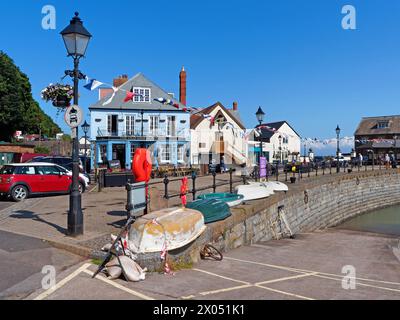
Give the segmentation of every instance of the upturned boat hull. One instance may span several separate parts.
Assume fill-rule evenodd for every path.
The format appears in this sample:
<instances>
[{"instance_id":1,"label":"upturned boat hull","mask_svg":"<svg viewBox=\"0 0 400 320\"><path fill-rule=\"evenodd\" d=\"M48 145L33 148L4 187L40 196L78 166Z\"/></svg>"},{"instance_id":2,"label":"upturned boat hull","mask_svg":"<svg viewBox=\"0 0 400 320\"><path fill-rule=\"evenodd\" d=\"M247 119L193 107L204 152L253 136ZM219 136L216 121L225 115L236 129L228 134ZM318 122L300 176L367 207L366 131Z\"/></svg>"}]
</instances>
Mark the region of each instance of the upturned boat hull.
<instances>
[{"instance_id":1,"label":"upturned boat hull","mask_svg":"<svg viewBox=\"0 0 400 320\"><path fill-rule=\"evenodd\" d=\"M206 229L202 213L198 211L186 208L168 208L147 215L137 220L132 226L129 239L131 247L138 253L146 253L159 252L163 251L165 246L169 251L183 247L192 242L202 234Z\"/></svg>"},{"instance_id":2,"label":"upturned boat hull","mask_svg":"<svg viewBox=\"0 0 400 320\"><path fill-rule=\"evenodd\" d=\"M248 201L266 198L274 194L274 191L261 183L252 183L248 185L241 185L236 187L235 189L237 194L243 195L244 197L244 201Z\"/></svg>"},{"instance_id":3,"label":"upturned boat hull","mask_svg":"<svg viewBox=\"0 0 400 320\"><path fill-rule=\"evenodd\" d=\"M244 196L236 194L226 193L211 193L209 194L205 194L198 197L199 200L215 199L226 203L229 207L233 207L239 205L243 202Z\"/></svg>"}]
</instances>

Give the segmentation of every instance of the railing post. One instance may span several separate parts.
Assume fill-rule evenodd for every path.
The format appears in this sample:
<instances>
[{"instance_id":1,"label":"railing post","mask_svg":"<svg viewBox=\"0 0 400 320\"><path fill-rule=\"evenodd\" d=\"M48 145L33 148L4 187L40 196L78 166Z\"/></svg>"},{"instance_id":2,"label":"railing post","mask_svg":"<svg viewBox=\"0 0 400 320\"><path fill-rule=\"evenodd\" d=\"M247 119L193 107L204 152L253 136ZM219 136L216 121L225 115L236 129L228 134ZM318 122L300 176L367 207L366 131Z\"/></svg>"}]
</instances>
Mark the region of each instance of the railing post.
<instances>
[{"instance_id":1,"label":"railing post","mask_svg":"<svg viewBox=\"0 0 400 320\"><path fill-rule=\"evenodd\" d=\"M368 161L365 165L365 171L367 171Z\"/></svg>"},{"instance_id":2,"label":"railing post","mask_svg":"<svg viewBox=\"0 0 400 320\"><path fill-rule=\"evenodd\" d=\"M165 191L164 197L165 199L169 199L168 191L168 187L169 181L168 176L169 175L165 174L163 182L164 183Z\"/></svg>"},{"instance_id":3,"label":"railing post","mask_svg":"<svg viewBox=\"0 0 400 320\"><path fill-rule=\"evenodd\" d=\"M192 171L192 184L193 190L192 188L193 201L197 200L196 199L196 183L197 175L195 171Z\"/></svg>"},{"instance_id":4,"label":"railing post","mask_svg":"<svg viewBox=\"0 0 400 320\"><path fill-rule=\"evenodd\" d=\"M332 163L330 163L330 176L332 173Z\"/></svg>"},{"instance_id":5,"label":"railing post","mask_svg":"<svg viewBox=\"0 0 400 320\"><path fill-rule=\"evenodd\" d=\"M310 172L311 168L309 167L311 167L311 163L309 161L308 166L308 178L310 178Z\"/></svg>"},{"instance_id":6,"label":"railing post","mask_svg":"<svg viewBox=\"0 0 400 320\"><path fill-rule=\"evenodd\" d=\"M325 175L325 166L324 164L322 168L323 170L323 175Z\"/></svg>"},{"instance_id":7,"label":"railing post","mask_svg":"<svg viewBox=\"0 0 400 320\"><path fill-rule=\"evenodd\" d=\"M279 181L279 165L277 162L276 167L276 181Z\"/></svg>"},{"instance_id":8,"label":"railing post","mask_svg":"<svg viewBox=\"0 0 400 320\"><path fill-rule=\"evenodd\" d=\"M316 176L318 176L318 163L316 166Z\"/></svg>"},{"instance_id":9,"label":"railing post","mask_svg":"<svg viewBox=\"0 0 400 320\"><path fill-rule=\"evenodd\" d=\"M287 170L286 166L284 170L285 174L285 182L289 181L288 180L287 174Z\"/></svg>"},{"instance_id":10,"label":"railing post","mask_svg":"<svg viewBox=\"0 0 400 320\"><path fill-rule=\"evenodd\" d=\"M216 193L216 171L214 171L212 172L213 180L213 193Z\"/></svg>"},{"instance_id":11,"label":"railing post","mask_svg":"<svg viewBox=\"0 0 400 320\"><path fill-rule=\"evenodd\" d=\"M233 193L233 170L231 167L229 171L230 177L230 193Z\"/></svg>"}]
</instances>

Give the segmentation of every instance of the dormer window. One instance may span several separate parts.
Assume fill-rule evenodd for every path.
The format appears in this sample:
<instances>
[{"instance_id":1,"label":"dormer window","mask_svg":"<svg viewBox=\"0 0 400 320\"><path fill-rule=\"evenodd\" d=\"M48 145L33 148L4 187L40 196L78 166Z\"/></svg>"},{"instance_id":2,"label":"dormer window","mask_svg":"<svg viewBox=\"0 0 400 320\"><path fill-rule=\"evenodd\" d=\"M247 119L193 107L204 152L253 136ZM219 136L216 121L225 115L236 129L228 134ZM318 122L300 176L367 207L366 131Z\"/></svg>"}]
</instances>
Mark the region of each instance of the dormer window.
<instances>
[{"instance_id":1,"label":"dormer window","mask_svg":"<svg viewBox=\"0 0 400 320\"><path fill-rule=\"evenodd\" d=\"M150 103L151 101L151 89L149 88L134 87L133 89L135 95L133 101L135 103Z\"/></svg>"},{"instance_id":2,"label":"dormer window","mask_svg":"<svg viewBox=\"0 0 400 320\"><path fill-rule=\"evenodd\" d=\"M389 127L389 121L381 121L379 122L378 123L377 128L380 129L390 128Z\"/></svg>"}]
</instances>

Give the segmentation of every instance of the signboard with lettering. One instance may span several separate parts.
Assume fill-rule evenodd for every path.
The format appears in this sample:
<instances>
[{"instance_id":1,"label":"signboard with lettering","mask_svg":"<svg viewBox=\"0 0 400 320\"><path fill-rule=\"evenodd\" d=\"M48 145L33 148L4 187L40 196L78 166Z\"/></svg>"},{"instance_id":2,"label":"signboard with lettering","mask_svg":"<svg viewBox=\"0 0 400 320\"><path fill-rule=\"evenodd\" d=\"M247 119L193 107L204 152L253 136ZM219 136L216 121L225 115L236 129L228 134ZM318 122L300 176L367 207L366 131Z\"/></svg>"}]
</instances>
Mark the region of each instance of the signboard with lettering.
<instances>
[{"instance_id":1,"label":"signboard with lettering","mask_svg":"<svg viewBox=\"0 0 400 320\"><path fill-rule=\"evenodd\" d=\"M266 178L267 176L267 159L265 157L261 157L260 160L260 178Z\"/></svg>"}]
</instances>

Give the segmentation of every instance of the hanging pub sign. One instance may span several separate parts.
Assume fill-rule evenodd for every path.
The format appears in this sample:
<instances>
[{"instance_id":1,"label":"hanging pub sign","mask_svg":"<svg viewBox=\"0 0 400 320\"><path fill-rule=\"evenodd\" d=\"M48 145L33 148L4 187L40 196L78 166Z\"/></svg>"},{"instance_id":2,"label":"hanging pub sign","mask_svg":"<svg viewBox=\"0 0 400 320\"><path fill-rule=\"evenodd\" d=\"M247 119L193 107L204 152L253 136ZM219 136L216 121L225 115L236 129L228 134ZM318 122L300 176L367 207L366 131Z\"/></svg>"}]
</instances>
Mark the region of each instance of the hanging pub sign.
<instances>
[{"instance_id":1,"label":"hanging pub sign","mask_svg":"<svg viewBox=\"0 0 400 320\"><path fill-rule=\"evenodd\" d=\"M66 124L71 128L77 128L82 123L83 119L83 113L82 109L78 106L76 105L72 105L66 109L64 117Z\"/></svg>"}]
</instances>

